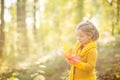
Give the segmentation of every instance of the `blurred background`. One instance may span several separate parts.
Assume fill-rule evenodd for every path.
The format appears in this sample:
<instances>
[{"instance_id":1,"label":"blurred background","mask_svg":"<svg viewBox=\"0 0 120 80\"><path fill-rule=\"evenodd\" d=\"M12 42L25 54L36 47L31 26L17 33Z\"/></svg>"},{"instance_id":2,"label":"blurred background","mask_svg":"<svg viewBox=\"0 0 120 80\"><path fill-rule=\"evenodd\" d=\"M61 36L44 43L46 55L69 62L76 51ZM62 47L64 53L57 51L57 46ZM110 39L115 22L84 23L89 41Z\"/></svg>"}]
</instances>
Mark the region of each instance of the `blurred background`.
<instances>
[{"instance_id":1,"label":"blurred background","mask_svg":"<svg viewBox=\"0 0 120 80\"><path fill-rule=\"evenodd\" d=\"M96 69L98 80L120 80L120 0L0 0L0 80L68 80L68 74L70 66L64 59L60 52L64 44L68 46L73 46L76 40L75 32L75 28L77 24L85 19L90 19L97 27L100 33L100 37L98 41L97 40L98 52L99 53L98 57Z\"/></svg>"}]
</instances>

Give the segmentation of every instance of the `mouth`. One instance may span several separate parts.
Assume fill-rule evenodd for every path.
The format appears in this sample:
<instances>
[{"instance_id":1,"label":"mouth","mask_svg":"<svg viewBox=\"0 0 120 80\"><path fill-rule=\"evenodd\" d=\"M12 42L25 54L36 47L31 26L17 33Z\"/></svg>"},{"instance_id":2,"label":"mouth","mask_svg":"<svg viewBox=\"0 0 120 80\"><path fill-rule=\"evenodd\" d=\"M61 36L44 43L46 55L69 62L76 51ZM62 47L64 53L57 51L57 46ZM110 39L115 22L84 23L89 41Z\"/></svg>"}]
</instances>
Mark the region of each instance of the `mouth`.
<instances>
[{"instance_id":1,"label":"mouth","mask_svg":"<svg viewBox=\"0 0 120 80\"><path fill-rule=\"evenodd\" d=\"M83 40L78 40L81 42Z\"/></svg>"}]
</instances>

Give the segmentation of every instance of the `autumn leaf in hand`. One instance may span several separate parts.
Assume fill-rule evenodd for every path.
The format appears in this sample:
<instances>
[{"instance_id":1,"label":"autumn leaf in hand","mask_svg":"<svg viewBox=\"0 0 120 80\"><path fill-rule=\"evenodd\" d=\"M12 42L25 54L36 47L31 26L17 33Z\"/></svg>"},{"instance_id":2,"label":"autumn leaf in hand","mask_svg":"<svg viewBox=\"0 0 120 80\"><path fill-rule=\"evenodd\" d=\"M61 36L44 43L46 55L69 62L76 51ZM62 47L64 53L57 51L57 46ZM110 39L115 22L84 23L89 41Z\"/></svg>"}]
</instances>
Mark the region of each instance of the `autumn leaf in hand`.
<instances>
[{"instance_id":1,"label":"autumn leaf in hand","mask_svg":"<svg viewBox=\"0 0 120 80\"><path fill-rule=\"evenodd\" d=\"M66 53L67 52L70 50L71 46L69 44L65 43L63 45L63 49Z\"/></svg>"},{"instance_id":2,"label":"autumn leaf in hand","mask_svg":"<svg viewBox=\"0 0 120 80\"><path fill-rule=\"evenodd\" d=\"M67 57L67 59L71 57L72 53L72 48L70 49L65 53L63 54L66 59Z\"/></svg>"},{"instance_id":3,"label":"autumn leaf in hand","mask_svg":"<svg viewBox=\"0 0 120 80\"><path fill-rule=\"evenodd\" d=\"M71 44L64 43L63 46L62 50L63 48L63 55L66 59L67 58L72 54L72 49L70 45Z\"/></svg>"}]
</instances>

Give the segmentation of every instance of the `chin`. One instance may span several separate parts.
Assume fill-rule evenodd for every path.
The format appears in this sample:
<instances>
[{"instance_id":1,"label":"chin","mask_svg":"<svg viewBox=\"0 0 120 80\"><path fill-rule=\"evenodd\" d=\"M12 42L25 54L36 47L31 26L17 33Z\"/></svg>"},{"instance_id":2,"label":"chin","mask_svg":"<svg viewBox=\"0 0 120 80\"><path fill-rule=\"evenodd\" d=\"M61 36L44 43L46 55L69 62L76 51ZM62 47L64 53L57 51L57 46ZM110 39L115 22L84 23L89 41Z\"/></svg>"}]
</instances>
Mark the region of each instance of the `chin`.
<instances>
[{"instance_id":1,"label":"chin","mask_svg":"<svg viewBox=\"0 0 120 80\"><path fill-rule=\"evenodd\" d=\"M84 42L80 41L78 41L82 44L84 44Z\"/></svg>"},{"instance_id":2,"label":"chin","mask_svg":"<svg viewBox=\"0 0 120 80\"><path fill-rule=\"evenodd\" d=\"M82 43L82 41L80 40L78 41Z\"/></svg>"}]
</instances>

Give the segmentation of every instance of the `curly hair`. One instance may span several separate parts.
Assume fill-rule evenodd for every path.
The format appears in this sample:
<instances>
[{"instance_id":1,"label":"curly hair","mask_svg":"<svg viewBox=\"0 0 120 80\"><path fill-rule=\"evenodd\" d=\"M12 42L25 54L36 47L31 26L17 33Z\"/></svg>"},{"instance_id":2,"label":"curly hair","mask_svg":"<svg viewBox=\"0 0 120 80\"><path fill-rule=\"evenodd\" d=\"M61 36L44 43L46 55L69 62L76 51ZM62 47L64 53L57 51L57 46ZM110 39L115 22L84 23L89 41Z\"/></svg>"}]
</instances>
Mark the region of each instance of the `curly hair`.
<instances>
[{"instance_id":1,"label":"curly hair","mask_svg":"<svg viewBox=\"0 0 120 80\"><path fill-rule=\"evenodd\" d=\"M92 39L94 41L96 41L99 37L99 32L96 27L97 26L93 25L93 23L88 20L81 22L77 25L76 30L80 30L79 29L85 32L89 35L91 34L93 36Z\"/></svg>"}]
</instances>

